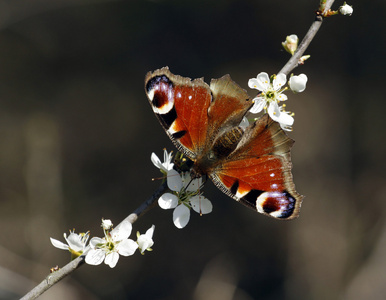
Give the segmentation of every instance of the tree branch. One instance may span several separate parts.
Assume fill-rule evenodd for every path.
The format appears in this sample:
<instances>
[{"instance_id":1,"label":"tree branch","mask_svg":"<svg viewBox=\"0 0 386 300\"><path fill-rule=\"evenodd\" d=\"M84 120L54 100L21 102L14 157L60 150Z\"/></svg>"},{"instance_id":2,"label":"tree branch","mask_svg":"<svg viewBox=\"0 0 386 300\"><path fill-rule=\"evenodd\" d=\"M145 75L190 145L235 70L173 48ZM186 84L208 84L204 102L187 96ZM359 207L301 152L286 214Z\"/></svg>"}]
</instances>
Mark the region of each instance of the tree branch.
<instances>
[{"instance_id":1,"label":"tree branch","mask_svg":"<svg viewBox=\"0 0 386 300\"><path fill-rule=\"evenodd\" d=\"M85 263L85 255L82 255L77 258L73 260L59 270L54 272L46 277L42 282L35 287L23 297L22 296L21 300L26 300L35 299L38 297L51 287L57 283ZM134 212L124 219L128 221L133 224L139 217L155 206L156 202L161 195L168 189L166 181L157 189L154 194L137 208Z\"/></svg>"},{"instance_id":2,"label":"tree branch","mask_svg":"<svg viewBox=\"0 0 386 300\"><path fill-rule=\"evenodd\" d=\"M316 13L316 17L310 28L298 47L294 54L285 65L278 73L283 73L287 75L295 68L299 65L300 58L301 58L318 31L322 24L323 20L323 16L331 7L334 1L335 0L321 0L319 8Z\"/></svg>"}]
</instances>

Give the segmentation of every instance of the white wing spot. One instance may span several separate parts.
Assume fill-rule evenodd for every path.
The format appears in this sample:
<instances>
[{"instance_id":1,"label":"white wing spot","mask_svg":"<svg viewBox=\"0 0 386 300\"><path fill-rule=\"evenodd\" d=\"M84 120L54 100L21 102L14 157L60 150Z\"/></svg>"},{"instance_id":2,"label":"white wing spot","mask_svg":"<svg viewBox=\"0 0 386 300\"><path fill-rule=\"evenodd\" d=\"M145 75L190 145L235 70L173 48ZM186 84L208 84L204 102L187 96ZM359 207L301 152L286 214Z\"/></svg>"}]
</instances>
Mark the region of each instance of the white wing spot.
<instances>
[{"instance_id":1,"label":"white wing spot","mask_svg":"<svg viewBox=\"0 0 386 300\"><path fill-rule=\"evenodd\" d=\"M148 93L148 98L152 101L154 98L154 89L151 89Z\"/></svg>"}]
</instances>

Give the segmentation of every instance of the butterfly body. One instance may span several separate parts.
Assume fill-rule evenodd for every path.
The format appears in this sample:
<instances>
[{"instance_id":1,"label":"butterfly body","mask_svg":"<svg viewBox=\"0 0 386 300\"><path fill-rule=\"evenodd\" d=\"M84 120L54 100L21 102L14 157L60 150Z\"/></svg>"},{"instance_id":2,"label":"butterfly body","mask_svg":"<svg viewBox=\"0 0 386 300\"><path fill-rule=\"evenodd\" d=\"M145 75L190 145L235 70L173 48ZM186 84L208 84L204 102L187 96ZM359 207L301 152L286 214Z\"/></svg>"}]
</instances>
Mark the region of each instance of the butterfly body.
<instances>
[{"instance_id":1,"label":"butterfly body","mask_svg":"<svg viewBox=\"0 0 386 300\"><path fill-rule=\"evenodd\" d=\"M152 72L148 73L145 80L145 90L153 110L166 132L178 149L193 161L193 173L196 178L206 174L220 190L237 201L263 214L280 219L290 219L298 216L301 203L303 197L296 192L292 179L290 153L293 142L284 132L278 123L274 122L267 114L246 128L240 126L241 121L253 104L247 93L230 79L229 75L211 81L210 87L201 79L191 79L172 74L167 67Z\"/></svg>"}]
</instances>

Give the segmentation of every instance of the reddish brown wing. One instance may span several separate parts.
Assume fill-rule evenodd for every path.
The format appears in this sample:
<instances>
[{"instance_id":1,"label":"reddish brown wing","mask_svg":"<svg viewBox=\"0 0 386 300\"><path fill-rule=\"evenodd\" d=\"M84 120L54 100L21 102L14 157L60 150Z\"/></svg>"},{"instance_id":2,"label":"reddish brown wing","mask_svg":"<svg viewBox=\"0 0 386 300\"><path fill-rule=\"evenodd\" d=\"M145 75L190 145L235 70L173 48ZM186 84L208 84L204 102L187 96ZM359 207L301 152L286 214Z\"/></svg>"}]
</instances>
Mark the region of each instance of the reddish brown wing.
<instances>
[{"instance_id":1,"label":"reddish brown wing","mask_svg":"<svg viewBox=\"0 0 386 300\"><path fill-rule=\"evenodd\" d=\"M209 88L200 78L193 81L189 78L185 78L171 73L167 67L147 74L145 80L145 90L154 112L167 133L178 149L186 154L189 158L194 159L204 144L207 134L208 118L207 111L211 101L211 96Z\"/></svg>"},{"instance_id":2,"label":"reddish brown wing","mask_svg":"<svg viewBox=\"0 0 386 300\"><path fill-rule=\"evenodd\" d=\"M167 67L148 73L145 80L145 90L154 112L169 136L179 150L183 152L194 161L204 153L208 152L212 146L212 141L218 134L238 125L252 104L246 92L230 79L229 74L219 79L211 81L210 87L201 79L192 80L188 78L172 74Z\"/></svg>"},{"instance_id":3,"label":"reddish brown wing","mask_svg":"<svg viewBox=\"0 0 386 300\"><path fill-rule=\"evenodd\" d=\"M292 177L291 170L290 150L293 144L293 140L289 139L277 122L275 122L266 114L249 127L247 128L236 149L220 164L209 175L215 184L224 192L236 200L249 207L259 212L272 217L284 219L291 219L298 216L303 196L300 195L296 192Z\"/></svg>"}]
</instances>

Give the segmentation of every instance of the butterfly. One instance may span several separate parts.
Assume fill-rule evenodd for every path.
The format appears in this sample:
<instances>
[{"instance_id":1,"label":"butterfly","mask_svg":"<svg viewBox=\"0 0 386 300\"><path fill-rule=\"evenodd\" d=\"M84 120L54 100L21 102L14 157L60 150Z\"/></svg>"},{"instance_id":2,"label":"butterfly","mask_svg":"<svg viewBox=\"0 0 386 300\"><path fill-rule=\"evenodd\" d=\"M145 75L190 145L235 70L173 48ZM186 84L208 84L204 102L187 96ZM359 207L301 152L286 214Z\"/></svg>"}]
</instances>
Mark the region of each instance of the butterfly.
<instances>
[{"instance_id":1,"label":"butterfly","mask_svg":"<svg viewBox=\"0 0 386 300\"><path fill-rule=\"evenodd\" d=\"M274 121L266 114L247 127L240 126L241 121L252 106L253 102L244 89L231 80L230 76L226 75L218 79L212 79L210 85L206 84L202 78L192 80L186 77L172 74L167 67L146 74L145 83L145 90L152 109L169 137L178 149L193 161L192 173L195 178L207 175L222 192L248 207L265 215L280 219L292 219L298 216L303 197L296 192L291 173L291 161L290 152L294 141L287 136L278 123Z\"/></svg>"}]
</instances>

